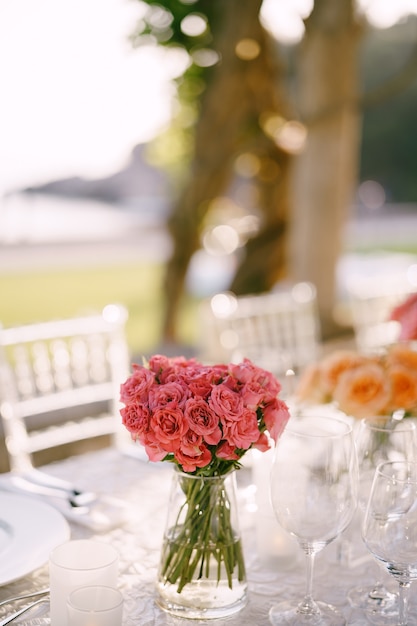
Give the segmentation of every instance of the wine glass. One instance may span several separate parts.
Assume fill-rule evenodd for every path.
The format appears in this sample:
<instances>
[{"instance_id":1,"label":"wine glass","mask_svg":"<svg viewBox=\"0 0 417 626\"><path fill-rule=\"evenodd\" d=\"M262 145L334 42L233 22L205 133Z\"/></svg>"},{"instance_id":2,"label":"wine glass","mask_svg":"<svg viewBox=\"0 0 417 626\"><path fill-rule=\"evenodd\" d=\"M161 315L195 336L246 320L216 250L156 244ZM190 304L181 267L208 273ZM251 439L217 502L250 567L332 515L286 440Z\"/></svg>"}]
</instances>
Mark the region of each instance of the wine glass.
<instances>
[{"instance_id":1,"label":"wine glass","mask_svg":"<svg viewBox=\"0 0 417 626\"><path fill-rule=\"evenodd\" d=\"M339 611L331 605L315 601L313 597L313 572L315 555L342 533L352 518L356 507L358 478L356 451L351 426L347 423L334 417L304 416L291 419L276 446L271 473L271 501L277 519L281 526L295 538L305 554L307 574L305 597L297 603L297 599L288 600L271 607L269 617L273 626L303 624L322 626L340 626L346 623Z\"/></svg>"},{"instance_id":2,"label":"wine glass","mask_svg":"<svg viewBox=\"0 0 417 626\"><path fill-rule=\"evenodd\" d=\"M361 420L356 441L359 467L360 483L358 497L358 514L363 517L376 468L379 462L408 460L417 462L417 431L414 422L406 418L398 420L394 418L383 422L366 419ZM397 599L397 594L388 591L383 583L378 578L376 573L376 582L370 587L359 586L350 590L348 596L351 603L354 607L364 609L373 624L391 624L392 616L398 614Z\"/></svg>"},{"instance_id":3,"label":"wine glass","mask_svg":"<svg viewBox=\"0 0 417 626\"><path fill-rule=\"evenodd\" d=\"M410 584L417 579L417 463L405 461L388 461L380 464L376 470L366 510L362 528L362 537L365 544L372 556L385 566L387 570L399 583L397 626L403 626L416 622L417 613L414 613L412 621L408 621L411 616L409 609Z\"/></svg>"}]
</instances>

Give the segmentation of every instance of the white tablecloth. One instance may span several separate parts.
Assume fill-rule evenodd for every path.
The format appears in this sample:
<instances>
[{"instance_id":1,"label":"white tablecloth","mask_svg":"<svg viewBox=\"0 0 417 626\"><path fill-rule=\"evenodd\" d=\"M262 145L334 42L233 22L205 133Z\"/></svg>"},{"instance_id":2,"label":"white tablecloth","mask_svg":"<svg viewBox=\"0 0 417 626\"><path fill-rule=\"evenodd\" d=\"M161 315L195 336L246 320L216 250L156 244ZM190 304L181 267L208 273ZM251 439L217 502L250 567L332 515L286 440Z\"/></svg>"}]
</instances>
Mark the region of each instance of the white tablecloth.
<instances>
[{"instance_id":1,"label":"white tablecloth","mask_svg":"<svg viewBox=\"0 0 417 626\"><path fill-rule=\"evenodd\" d=\"M45 470L52 474L70 480L82 488L118 498L128 505L126 521L123 525L97 533L84 526L71 522L72 539L94 536L115 546L120 554L119 585L125 600L123 626L159 626L189 624L190 621L172 617L161 610L154 604L154 586L163 534L172 468L169 464L145 462L139 459L123 455L115 449L106 449L49 465ZM299 559L281 559L273 554L274 532L277 528L270 518L263 518L260 511L256 511L251 470L245 467L238 472L240 522L243 538L249 590L249 601L247 607L226 621L229 626L269 626L268 612L271 605L287 597L296 591L301 599L305 585L305 571L300 549L296 548ZM366 623L362 614L351 608L347 599L347 590L359 584L371 585L375 576L375 566L362 545L353 526L343 540L339 540L327 547L316 559L314 589L316 599L333 602L345 614L348 624L359 626ZM11 596L48 585L48 570L46 565L26 577L0 588L0 601ZM47 624L47 606L38 610L33 619L20 622L33 626ZM263 554L258 538L265 546L265 533L270 536L271 548L269 555ZM0 618L12 611L9 606L0 609ZM385 577L392 589L396 589L395 581ZM212 620L191 623L213 624ZM214 623L226 623L224 619Z\"/></svg>"}]
</instances>

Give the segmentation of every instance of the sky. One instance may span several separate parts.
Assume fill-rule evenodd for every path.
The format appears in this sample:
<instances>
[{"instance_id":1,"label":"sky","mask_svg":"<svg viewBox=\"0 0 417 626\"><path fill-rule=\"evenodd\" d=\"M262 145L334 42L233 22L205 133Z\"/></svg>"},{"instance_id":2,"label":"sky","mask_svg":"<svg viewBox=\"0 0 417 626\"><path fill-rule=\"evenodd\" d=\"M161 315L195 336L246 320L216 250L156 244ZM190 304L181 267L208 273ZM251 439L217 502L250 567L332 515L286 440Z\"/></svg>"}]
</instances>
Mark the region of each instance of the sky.
<instances>
[{"instance_id":1,"label":"sky","mask_svg":"<svg viewBox=\"0 0 417 626\"><path fill-rule=\"evenodd\" d=\"M128 38L141 14L141 3L131 0L1 0L0 5L0 80L2 95L0 101L0 191L62 176L79 174L94 178L115 171L128 159L131 148L137 143L148 140L169 121L172 107L172 91L171 80L175 73L172 61L163 51L148 48L133 49Z\"/></svg>"},{"instance_id":2,"label":"sky","mask_svg":"<svg viewBox=\"0 0 417 626\"><path fill-rule=\"evenodd\" d=\"M174 104L172 79L179 71L181 63L162 49L142 48L134 49L128 39L145 6L137 0L0 0L0 11L0 194L21 187L48 181L56 178L77 175L93 178L113 173L126 163L135 144L149 140L169 122ZM308 15L313 0L264 0L264 14L275 34L286 41L296 41L302 34L302 15ZM417 0L361 0L376 24L389 27L406 11L417 13Z\"/></svg>"}]
</instances>

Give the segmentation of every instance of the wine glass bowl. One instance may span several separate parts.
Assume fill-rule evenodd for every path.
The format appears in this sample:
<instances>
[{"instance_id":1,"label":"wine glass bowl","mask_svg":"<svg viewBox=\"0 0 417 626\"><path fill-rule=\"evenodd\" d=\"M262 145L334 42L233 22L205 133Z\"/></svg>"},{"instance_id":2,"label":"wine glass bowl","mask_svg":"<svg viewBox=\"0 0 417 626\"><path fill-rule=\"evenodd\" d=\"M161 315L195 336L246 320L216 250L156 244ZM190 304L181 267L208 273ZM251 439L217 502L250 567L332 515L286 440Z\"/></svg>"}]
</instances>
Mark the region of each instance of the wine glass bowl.
<instances>
[{"instance_id":1,"label":"wine glass bowl","mask_svg":"<svg viewBox=\"0 0 417 626\"><path fill-rule=\"evenodd\" d=\"M358 509L359 517L363 518L376 468L379 463L387 461L401 461L408 460L417 462L417 430L413 421L407 418L399 420L391 418L384 421L368 419L361 420L356 438L360 481L359 480ZM348 594L350 603L356 608L363 609L372 623L378 625L391 624L394 615L398 614L397 595L388 590L376 574L374 585L367 587L361 586L352 588Z\"/></svg>"},{"instance_id":2,"label":"wine glass bowl","mask_svg":"<svg viewBox=\"0 0 417 626\"><path fill-rule=\"evenodd\" d=\"M358 435L356 441L360 476L360 482L358 498L358 506L364 513L376 468L381 462L390 461L417 460L417 433L415 423L408 419L399 420L391 419L385 422L374 421L369 419L363 419L360 424Z\"/></svg>"},{"instance_id":3,"label":"wine glass bowl","mask_svg":"<svg viewBox=\"0 0 417 626\"><path fill-rule=\"evenodd\" d=\"M405 626L414 622L408 622L409 610L409 597L411 583L417 580L417 463L402 461L389 461L379 465L376 470L365 514L362 530L362 538L367 548L374 558L384 565L389 574L397 580L399 586L398 607L398 626Z\"/></svg>"},{"instance_id":4,"label":"wine glass bowl","mask_svg":"<svg viewBox=\"0 0 417 626\"><path fill-rule=\"evenodd\" d=\"M271 501L278 523L296 540L306 556L307 576L306 594L298 603L296 598L275 605L271 608L269 616L273 626L296 624L307 624L337 626L345 624L343 616L331 605L315 601L312 593L314 556L342 533L351 520L356 507L357 495L357 462L352 430L347 422L332 417L310 416L293 418L288 424L276 447L271 474Z\"/></svg>"}]
</instances>

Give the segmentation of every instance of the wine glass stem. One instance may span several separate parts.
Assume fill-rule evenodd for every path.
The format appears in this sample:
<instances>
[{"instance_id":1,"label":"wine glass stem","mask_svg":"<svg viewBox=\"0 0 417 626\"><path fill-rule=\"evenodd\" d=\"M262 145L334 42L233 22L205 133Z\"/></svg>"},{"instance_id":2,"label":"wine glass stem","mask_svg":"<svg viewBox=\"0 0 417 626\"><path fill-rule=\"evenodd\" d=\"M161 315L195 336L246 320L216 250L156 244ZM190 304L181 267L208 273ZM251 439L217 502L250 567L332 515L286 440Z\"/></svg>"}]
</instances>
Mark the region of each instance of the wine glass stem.
<instances>
[{"instance_id":1,"label":"wine glass stem","mask_svg":"<svg viewBox=\"0 0 417 626\"><path fill-rule=\"evenodd\" d=\"M320 610L313 598L313 578L314 572L315 552L310 550L306 550L305 554L306 558L306 588L305 595L302 601L298 606L298 612L308 615L312 615L319 614Z\"/></svg>"},{"instance_id":2,"label":"wine glass stem","mask_svg":"<svg viewBox=\"0 0 417 626\"><path fill-rule=\"evenodd\" d=\"M408 620L408 609L409 597L410 583L406 582L400 582L399 585L399 626L407 626Z\"/></svg>"}]
</instances>

